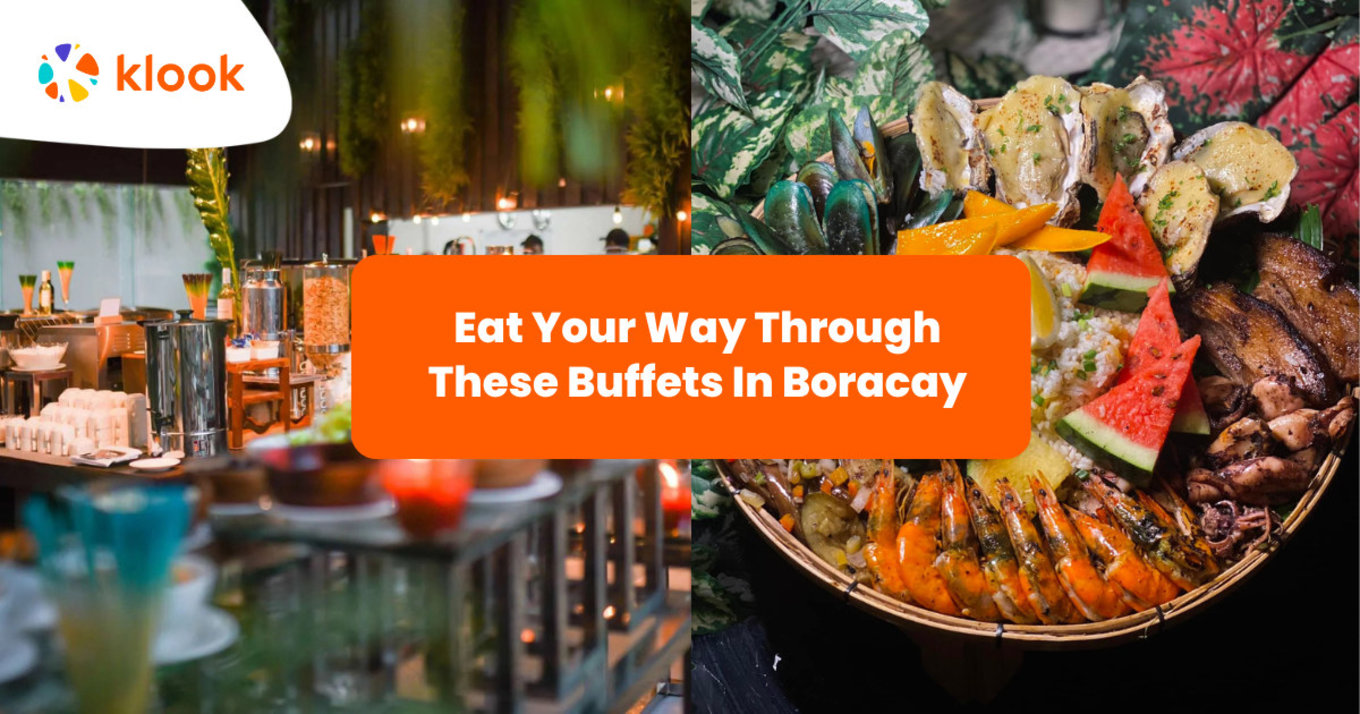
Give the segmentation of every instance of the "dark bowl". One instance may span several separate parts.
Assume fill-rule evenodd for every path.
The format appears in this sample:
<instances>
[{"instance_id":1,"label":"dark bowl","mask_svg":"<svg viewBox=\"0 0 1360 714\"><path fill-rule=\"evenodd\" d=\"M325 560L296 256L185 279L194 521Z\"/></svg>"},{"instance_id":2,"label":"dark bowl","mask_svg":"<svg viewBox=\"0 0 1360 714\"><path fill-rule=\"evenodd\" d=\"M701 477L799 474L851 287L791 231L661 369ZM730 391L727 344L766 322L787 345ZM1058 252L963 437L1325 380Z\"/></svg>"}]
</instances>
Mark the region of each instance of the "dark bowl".
<instances>
[{"instance_id":1,"label":"dark bowl","mask_svg":"<svg viewBox=\"0 0 1360 714\"><path fill-rule=\"evenodd\" d=\"M384 494L374 471L376 463L360 455L351 442L290 446L285 435L256 440L247 446L247 452L264 467L270 493L274 501L286 505L314 507L330 507L364 505L380 500Z\"/></svg>"}]
</instances>

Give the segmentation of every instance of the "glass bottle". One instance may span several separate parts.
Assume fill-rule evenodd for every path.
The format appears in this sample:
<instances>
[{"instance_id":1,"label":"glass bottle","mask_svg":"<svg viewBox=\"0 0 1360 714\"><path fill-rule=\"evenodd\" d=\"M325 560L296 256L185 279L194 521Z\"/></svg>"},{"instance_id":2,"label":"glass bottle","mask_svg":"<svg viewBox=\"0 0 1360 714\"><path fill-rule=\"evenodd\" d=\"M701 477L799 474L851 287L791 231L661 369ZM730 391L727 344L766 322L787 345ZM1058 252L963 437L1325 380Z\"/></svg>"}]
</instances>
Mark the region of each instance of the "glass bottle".
<instances>
[{"instance_id":1,"label":"glass bottle","mask_svg":"<svg viewBox=\"0 0 1360 714\"><path fill-rule=\"evenodd\" d=\"M52 315L55 298L55 289L50 279L51 275L51 270L43 270L41 273L41 280L38 291L39 299L38 314L45 315Z\"/></svg>"},{"instance_id":2,"label":"glass bottle","mask_svg":"<svg viewBox=\"0 0 1360 714\"><path fill-rule=\"evenodd\" d=\"M236 297L236 293L232 286L231 267L223 267L222 274L221 288L217 296L216 307L216 317L220 320L229 320L233 322L233 328L228 332L234 336L235 331L234 327L236 323L234 312L234 305Z\"/></svg>"}]
</instances>

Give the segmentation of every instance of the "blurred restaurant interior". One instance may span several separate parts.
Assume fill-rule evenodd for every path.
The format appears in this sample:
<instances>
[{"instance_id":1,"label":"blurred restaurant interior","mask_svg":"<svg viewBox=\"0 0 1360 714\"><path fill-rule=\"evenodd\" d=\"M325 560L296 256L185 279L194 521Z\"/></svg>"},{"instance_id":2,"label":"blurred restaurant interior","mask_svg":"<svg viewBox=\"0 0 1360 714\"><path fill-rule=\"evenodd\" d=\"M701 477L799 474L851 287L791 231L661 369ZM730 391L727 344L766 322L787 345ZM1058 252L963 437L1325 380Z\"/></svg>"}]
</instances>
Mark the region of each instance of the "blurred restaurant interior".
<instances>
[{"instance_id":1,"label":"blurred restaurant interior","mask_svg":"<svg viewBox=\"0 0 1360 714\"><path fill-rule=\"evenodd\" d=\"M280 55L294 95L291 120L271 142L223 149L139 150L0 140L0 712L680 711L688 696L690 466L686 460L368 460L350 440L350 276L368 255L675 254L689 250L688 114L681 6L668 0L244 0Z\"/></svg>"}]
</instances>

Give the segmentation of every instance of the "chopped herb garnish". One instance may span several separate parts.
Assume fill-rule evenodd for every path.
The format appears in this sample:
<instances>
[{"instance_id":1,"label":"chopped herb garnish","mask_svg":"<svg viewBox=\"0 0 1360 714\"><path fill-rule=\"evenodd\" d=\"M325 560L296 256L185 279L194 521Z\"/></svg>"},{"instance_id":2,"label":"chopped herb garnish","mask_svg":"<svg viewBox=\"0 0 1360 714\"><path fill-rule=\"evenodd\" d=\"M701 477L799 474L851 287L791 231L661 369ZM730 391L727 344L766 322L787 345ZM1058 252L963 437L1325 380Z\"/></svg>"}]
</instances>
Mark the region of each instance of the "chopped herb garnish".
<instances>
[{"instance_id":1,"label":"chopped herb garnish","mask_svg":"<svg viewBox=\"0 0 1360 714\"><path fill-rule=\"evenodd\" d=\"M1121 105L1118 109L1117 120L1121 122L1125 120L1128 116L1129 110L1127 105Z\"/></svg>"},{"instance_id":2,"label":"chopped herb garnish","mask_svg":"<svg viewBox=\"0 0 1360 714\"><path fill-rule=\"evenodd\" d=\"M1033 124L1025 128L1027 133L1036 133L1041 130L1041 126L1038 124Z\"/></svg>"},{"instance_id":3,"label":"chopped herb garnish","mask_svg":"<svg viewBox=\"0 0 1360 714\"><path fill-rule=\"evenodd\" d=\"M1098 350L1092 349L1084 353L1083 356L1086 359L1092 359L1098 355Z\"/></svg>"},{"instance_id":4,"label":"chopped herb garnish","mask_svg":"<svg viewBox=\"0 0 1360 714\"><path fill-rule=\"evenodd\" d=\"M1279 195L1279 183L1277 179L1269 188L1266 193L1264 197L1265 199L1269 199Z\"/></svg>"},{"instance_id":5,"label":"chopped herb garnish","mask_svg":"<svg viewBox=\"0 0 1360 714\"><path fill-rule=\"evenodd\" d=\"M1041 162L1042 156L1040 152L1034 152L1032 155L1033 162L1037 165Z\"/></svg>"},{"instance_id":6,"label":"chopped herb garnish","mask_svg":"<svg viewBox=\"0 0 1360 714\"><path fill-rule=\"evenodd\" d=\"M1173 190L1161 198L1158 203L1159 210L1167 210L1172 208L1174 200L1179 194L1177 190Z\"/></svg>"},{"instance_id":7,"label":"chopped herb garnish","mask_svg":"<svg viewBox=\"0 0 1360 714\"><path fill-rule=\"evenodd\" d=\"M1035 394L1033 398L1033 402L1037 405L1042 407L1046 402L1045 398L1041 395Z\"/></svg>"}]
</instances>

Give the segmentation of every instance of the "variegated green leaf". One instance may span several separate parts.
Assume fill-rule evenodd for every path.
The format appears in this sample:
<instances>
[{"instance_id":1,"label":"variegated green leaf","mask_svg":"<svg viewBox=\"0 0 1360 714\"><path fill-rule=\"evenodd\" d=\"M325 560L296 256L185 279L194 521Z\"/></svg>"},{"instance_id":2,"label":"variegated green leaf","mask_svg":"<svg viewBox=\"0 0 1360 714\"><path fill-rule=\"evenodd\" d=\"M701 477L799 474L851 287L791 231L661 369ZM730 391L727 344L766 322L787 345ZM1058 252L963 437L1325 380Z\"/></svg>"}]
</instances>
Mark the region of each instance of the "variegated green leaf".
<instances>
[{"instance_id":1,"label":"variegated green leaf","mask_svg":"<svg viewBox=\"0 0 1360 714\"><path fill-rule=\"evenodd\" d=\"M732 18L748 18L766 20L770 18L775 8L776 0L713 0L713 7Z\"/></svg>"},{"instance_id":2,"label":"variegated green leaf","mask_svg":"<svg viewBox=\"0 0 1360 714\"><path fill-rule=\"evenodd\" d=\"M912 32L905 30L888 35L875 44L857 70L854 82L854 94L862 98L889 97L908 106L914 106L916 94L921 85L934 79L935 73L929 50L917 40ZM881 123L900 117L881 117L875 113L875 119Z\"/></svg>"},{"instance_id":3,"label":"variegated green leaf","mask_svg":"<svg viewBox=\"0 0 1360 714\"><path fill-rule=\"evenodd\" d=\"M751 113L740 83L741 71L739 58L729 43L712 30L692 18L691 23L691 53L692 69L704 88L710 93L745 113Z\"/></svg>"},{"instance_id":4,"label":"variegated green leaf","mask_svg":"<svg viewBox=\"0 0 1360 714\"><path fill-rule=\"evenodd\" d=\"M752 173L766 160L781 137L787 112L803 98L782 93L771 93L764 96L752 109L752 116L748 116L723 103L700 114L693 119L691 133L692 159L692 174L722 198L731 198L737 189L747 183Z\"/></svg>"},{"instance_id":5,"label":"variegated green leaf","mask_svg":"<svg viewBox=\"0 0 1360 714\"><path fill-rule=\"evenodd\" d=\"M976 99L1003 96L1014 84L1028 76L1020 63L1007 57L984 55L975 60L969 60L962 56L946 50L946 68L949 82L966 96Z\"/></svg>"},{"instance_id":6,"label":"variegated green leaf","mask_svg":"<svg viewBox=\"0 0 1360 714\"><path fill-rule=\"evenodd\" d=\"M734 222L738 220L737 210L726 202L700 193L693 193L691 205L691 250L693 254L708 254L717 245L727 237L719 225L719 218L726 218Z\"/></svg>"},{"instance_id":7,"label":"variegated green leaf","mask_svg":"<svg viewBox=\"0 0 1360 714\"><path fill-rule=\"evenodd\" d=\"M709 8L711 0L690 0L691 4L691 17L697 20L702 20Z\"/></svg>"},{"instance_id":8,"label":"variegated green leaf","mask_svg":"<svg viewBox=\"0 0 1360 714\"><path fill-rule=\"evenodd\" d=\"M907 30L919 38L929 25L928 16L918 0L811 0L811 15L814 26L830 40L858 62L864 60L875 43L891 33Z\"/></svg>"},{"instance_id":9,"label":"variegated green leaf","mask_svg":"<svg viewBox=\"0 0 1360 714\"><path fill-rule=\"evenodd\" d=\"M822 91L813 95L820 98L793 117L786 129L785 143L794 164L799 165L816 159L831 150L829 131L826 126L827 109L835 107L850 125L860 106L867 106L879 126L909 114L920 86L934 78L934 69L928 50L907 31L899 31L879 41L866 57L853 80L836 77L828 78Z\"/></svg>"},{"instance_id":10,"label":"variegated green leaf","mask_svg":"<svg viewBox=\"0 0 1360 714\"><path fill-rule=\"evenodd\" d=\"M760 56L748 60L743 69L743 84L747 92L753 96L775 91L801 93L806 91L810 76L815 39L799 31L789 31L781 34Z\"/></svg>"}]
</instances>

